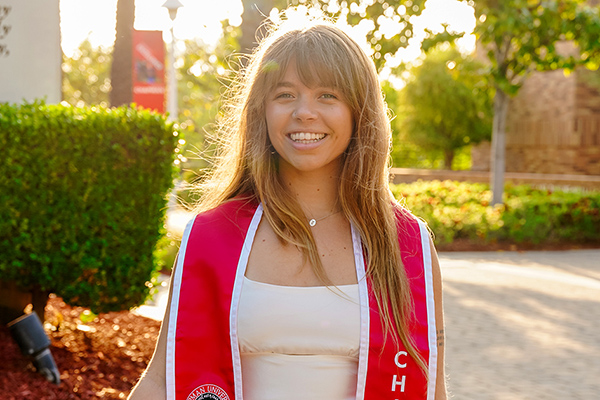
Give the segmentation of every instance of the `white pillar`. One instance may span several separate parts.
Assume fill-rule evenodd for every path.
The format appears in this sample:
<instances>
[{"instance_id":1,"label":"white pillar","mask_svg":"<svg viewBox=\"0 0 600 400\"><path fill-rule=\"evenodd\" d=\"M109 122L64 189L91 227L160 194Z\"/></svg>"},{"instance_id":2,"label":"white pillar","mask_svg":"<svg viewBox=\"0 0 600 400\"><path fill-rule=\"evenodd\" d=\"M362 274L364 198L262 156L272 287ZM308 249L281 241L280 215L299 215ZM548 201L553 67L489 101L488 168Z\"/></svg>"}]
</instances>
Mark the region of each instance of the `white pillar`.
<instances>
[{"instance_id":1,"label":"white pillar","mask_svg":"<svg viewBox=\"0 0 600 400\"><path fill-rule=\"evenodd\" d=\"M167 111L169 114L169 120L176 121L178 118L178 102L177 100L178 96L176 72L175 59L175 39L173 33L173 23L170 28L171 38L171 42L169 48L168 55L167 59L168 59L169 72L167 82Z\"/></svg>"},{"instance_id":2,"label":"white pillar","mask_svg":"<svg viewBox=\"0 0 600 400\"><path fill-rule=\"evenodd\" d=\"M174 35L174 22L177 14L177 10L183 5L177 0L168 0L161 6L168 10L171 21L170 31L171 39L170 47L168 52L167 61L169 68L169 73L167 79L167 111L169 114L169 120L174 121L178 121L178 97L175 61L175 49L176 43Z\"/></svg>"}]
</instances>

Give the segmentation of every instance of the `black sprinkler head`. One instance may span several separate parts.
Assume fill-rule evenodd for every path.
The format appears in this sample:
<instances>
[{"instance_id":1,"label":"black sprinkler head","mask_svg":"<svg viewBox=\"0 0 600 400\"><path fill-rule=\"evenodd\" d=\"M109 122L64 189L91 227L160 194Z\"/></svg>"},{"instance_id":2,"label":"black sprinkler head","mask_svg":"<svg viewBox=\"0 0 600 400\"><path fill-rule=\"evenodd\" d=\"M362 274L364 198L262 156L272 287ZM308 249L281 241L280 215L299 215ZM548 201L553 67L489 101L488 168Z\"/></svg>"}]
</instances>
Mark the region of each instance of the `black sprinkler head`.
<instances>
[{"instance_id":1,"label":"black sprinkler head","mask_svg":"<svg viewBox=\"0 0 600 400\"><path fill-rule=\"evenodd\" d=\"M47 380L56 384L60 384L60 375L57 367L49 348L51 343L43 328L42 324L36 313L22 315L22 316L12 321L8 325L9 329L13 337L18 344L23 354L27 356L33 356L33 363L38 372L45 376Z\"/></svg>"}]
</instances>

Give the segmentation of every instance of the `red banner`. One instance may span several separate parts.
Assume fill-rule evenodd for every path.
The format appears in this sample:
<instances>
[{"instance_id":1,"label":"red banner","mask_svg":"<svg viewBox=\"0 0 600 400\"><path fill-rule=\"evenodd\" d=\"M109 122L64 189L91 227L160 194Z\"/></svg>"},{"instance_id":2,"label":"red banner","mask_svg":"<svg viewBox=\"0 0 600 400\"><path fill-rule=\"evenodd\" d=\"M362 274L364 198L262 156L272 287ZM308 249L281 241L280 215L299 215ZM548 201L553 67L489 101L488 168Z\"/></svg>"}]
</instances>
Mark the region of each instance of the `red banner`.
<instances>
[{"instance_id":1,"label":"red banner","mask_svg":"<svg viewBox=\"0 0 600 400\"><path fill-rule=\"evenodd\" d=\"M142 31L134 30L133 35L133 102L142 107L152 109L162 113L164 112L165 97L165 48L161 31Z\"/></svg>"}]
</instances>

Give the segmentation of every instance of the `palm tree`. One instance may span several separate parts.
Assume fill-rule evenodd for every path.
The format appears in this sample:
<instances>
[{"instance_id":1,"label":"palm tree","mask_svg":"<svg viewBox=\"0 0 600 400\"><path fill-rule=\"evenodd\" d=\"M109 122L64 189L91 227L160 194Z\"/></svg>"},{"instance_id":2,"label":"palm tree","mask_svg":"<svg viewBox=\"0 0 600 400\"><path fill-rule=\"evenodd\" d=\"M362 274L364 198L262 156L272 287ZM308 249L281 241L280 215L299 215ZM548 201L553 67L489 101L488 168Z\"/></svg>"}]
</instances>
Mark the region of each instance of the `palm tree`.
<instances>
[{"instance_id":1,"label":"palm tree","mask_svg":"<svg viewBox=\"0 0 600 400\"><path fill-rule=\"evenodd\" d=\"M111 106L118 106L131 103L133 98L132 89L132 43L135 8L134 0L118 0L117 5L116 34L116 38L113 53L113 61L111 71L111 83L110 102Z\"/></svg>"}]
</instances>

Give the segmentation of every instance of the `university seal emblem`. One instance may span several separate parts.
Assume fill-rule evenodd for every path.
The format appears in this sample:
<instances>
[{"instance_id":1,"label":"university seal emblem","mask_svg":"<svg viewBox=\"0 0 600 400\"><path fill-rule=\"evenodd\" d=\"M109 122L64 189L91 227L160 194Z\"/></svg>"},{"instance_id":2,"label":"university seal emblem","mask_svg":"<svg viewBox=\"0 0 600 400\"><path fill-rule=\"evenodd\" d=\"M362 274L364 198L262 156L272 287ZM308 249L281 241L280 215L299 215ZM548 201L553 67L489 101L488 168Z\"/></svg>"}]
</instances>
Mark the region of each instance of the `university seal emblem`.
<instances>
[{"instance_id":1,"label":"university seal emblem","mask_svg":"<svg viewBox=\"0 0 600 400\"><path fill-rule=\"evenodd\" d=\"M197 387L188 395L187 400L231 400L227 394L223 389L216 385L210 384L206 384Z\"/></svg>"}]
</instances>

